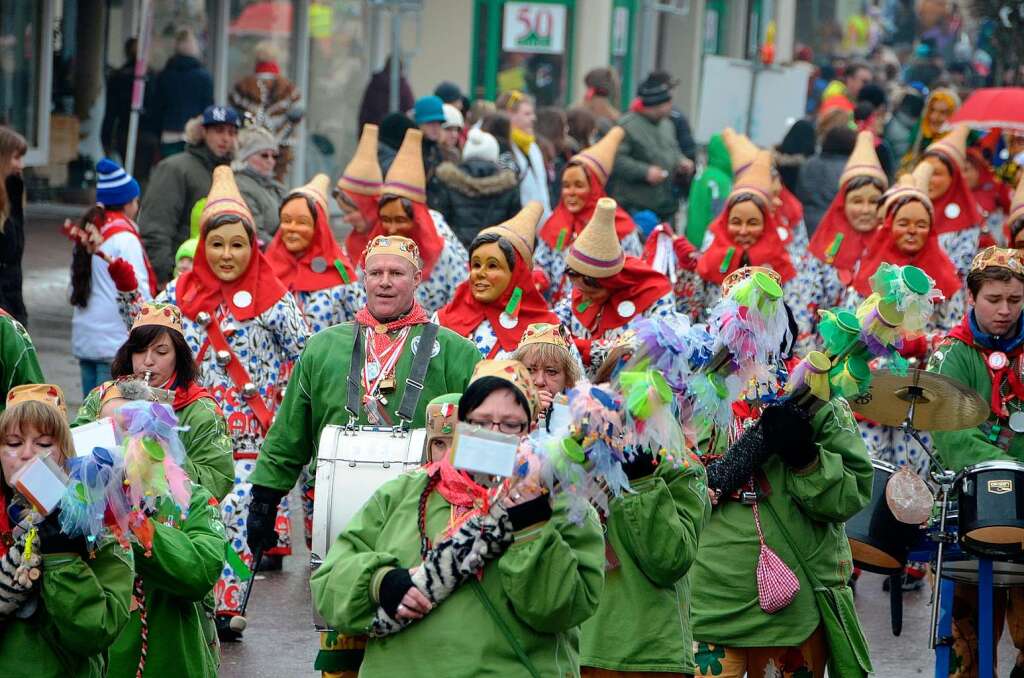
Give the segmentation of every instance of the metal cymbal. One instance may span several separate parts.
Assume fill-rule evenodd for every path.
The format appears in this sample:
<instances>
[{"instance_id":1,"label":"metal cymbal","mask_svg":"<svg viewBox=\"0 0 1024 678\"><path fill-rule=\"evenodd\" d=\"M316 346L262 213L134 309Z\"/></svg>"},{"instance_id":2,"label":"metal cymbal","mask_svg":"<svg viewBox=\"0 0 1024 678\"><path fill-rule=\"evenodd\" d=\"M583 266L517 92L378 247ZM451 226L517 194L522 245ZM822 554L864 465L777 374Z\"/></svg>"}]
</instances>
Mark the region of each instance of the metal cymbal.
<instances>
[{"instance_id":1,"label":"metal cymbal","mask_svg":"<svg viewBox=\"0 0 1024 678\"><path fill-rule=\"evenodd\" d=\"M870 387L867 392L850 400L850 405L855 412L877 423L890 426L901 426L906 419L912 403L914 408L912 422L913 428L923 431L950 431L970 428L980 425L988 417L989 407L977 393L963 384L943 375L911 368L904 377L887 370L873 370Z\"/></svg>"}]
</instances>

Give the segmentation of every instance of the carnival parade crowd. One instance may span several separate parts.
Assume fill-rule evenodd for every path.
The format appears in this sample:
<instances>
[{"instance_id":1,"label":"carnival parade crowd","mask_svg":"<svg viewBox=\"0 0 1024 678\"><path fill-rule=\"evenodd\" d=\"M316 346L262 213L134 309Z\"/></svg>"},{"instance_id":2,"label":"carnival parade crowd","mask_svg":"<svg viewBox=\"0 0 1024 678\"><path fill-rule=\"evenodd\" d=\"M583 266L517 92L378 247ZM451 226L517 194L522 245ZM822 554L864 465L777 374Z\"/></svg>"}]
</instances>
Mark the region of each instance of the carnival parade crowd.
<instances>
[{"instance_id":1,"label":"carnival parade crowd","mask_svg":"<svg viewBox=\"0 0 1024 678\"><path fill-rule=\"evenodd\" d=\"M722 128L699 159L686 120L673 106L673 78L658 71L643 79L626 114L619 114L614 70L591 71L585 103L566 114L515 90L471 105L450 82L395 112L377 111L368 92L358 148L339 178L318 174L288 190L282 183L291 153L277 124L288 117L240 86L229 105L208 105L182 129L182 147L146 170L145 188L113 158L97 162L96 205L64 225L71 262L72 351L81 366L84 403L71 414L61 387L46 381L27 330L19 262L0 267L0 376L5 394L0 415L0 676L216 676L223 642L243 642L253 573L281 567L297 537L312 545L311 592L321 630L314 668L327 676L825 676L867 676L873 669L853 600L860 568L888 573L892 591L934 586L929 555L894 557L853 526L879 496L878 474L928 494L918 531L931 525L937 469L958 474L990 461L1012 463L1024 475L1024 199L1022 135L952 123L961 96L950 87L887 82L867 63L851 62L815 92L813 114L794 123L777 149L761 148L739 131ZM984 404L984 422L916 430L863 412L871 384L910 374L958 384ZM0 126L0 213L5 257L24 245L23 137ZM951 609L949 676L979 676L977 585L958 579ZM997 633L1006 621L1016 647L1024 651L1021 587L995 590ZM279 77L266 56L253 77ZM305 536L290 534L291 516L304 517Z\"/></svg>"}]
</instances>

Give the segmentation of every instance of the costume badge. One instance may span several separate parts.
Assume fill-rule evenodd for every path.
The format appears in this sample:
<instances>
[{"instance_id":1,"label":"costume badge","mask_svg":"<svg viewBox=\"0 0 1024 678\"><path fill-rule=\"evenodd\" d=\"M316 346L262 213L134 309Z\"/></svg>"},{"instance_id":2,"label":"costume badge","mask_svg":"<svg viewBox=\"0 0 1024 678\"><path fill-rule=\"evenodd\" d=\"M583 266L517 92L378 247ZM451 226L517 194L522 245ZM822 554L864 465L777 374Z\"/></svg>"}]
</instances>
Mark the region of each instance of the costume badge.
<instances>
[{"instance_id":1,"label":"costume badge","mask_svg":"<svg viewBox=\"0 0 1024 678\"><path fill-rule=\"evenodd\" d=\"M1024 412L1020 411L1012 413L1009 418L1009 422L1008 422L1010 429L1016 433L1024 433Z\"/></svg>"},{"instance_id":2,"label":"costume badge","mask_svg":"<svg viewBox=\"0 0 1024 678\"><path fill-rule=\"evenodd\" d=\"M989 354L987 358L987 365L993 370L1001 370L1007 367L1008 363L1008 359L1005 353L998 351L996 351Z\"/></svg>"},{"instance_id":3,"label":"costume badge","mask_svg":"<svg viewBox=\"0 0 1024 678\"><path fill-rule=\"evenodd\" d=\"M509 315L503 311L499 317L499 322L502 327L506 329L512 329L516 327L518 323L518 318L514 316Z\"/></svg>"},{"instance_id":4,"label":"costume badge","mask_svg":"<svg viewBox=\"0 0 1024 678\"><path fill-rule=\"evenodd\" d=\"M621 318L631 318L636 312L636 307L634 303L628 300L619 303L616 309L616 311Z\"/></svg>"},{"instance_id":5,"label":"costume badge","mask_svg":"<svg viewBox=\"0 0 1024 678\"><path fill-rule=\"evenodd\" d=\"M310 267L313 272L318 273L322 273L327 270L327 261L322 257L315 257L310 263Z\"/></svg>"},{"instance_id":6,"label":"costume badge","mask_svg":"<svg viewBox=\"0 0 1024 678\"><path fill-rule=\"evenodd\" d=\"M245 290L240 290L234 294L232 300L234 305L239 308L245 308L251 305L253 299L251 293Z\"/></svg>"},{"instance_id":7,"label":"costume badge","mask_svg":"<svg viewBox=\"0 0 1024 678\"><path fill-rule=\"evenodd\" d=\"M946 218L950 219L954 219L960 216L961 212L961 207L956 203L949 203L944 210L944 214Z\"/></svg>"},{"instance_id":8,"label":"costume badge","mask_svg":"<svg viewBox=\"0 0 1024 678\"><path fill-rule=\"evenodd\" d=\"M789 231L785 228L780 226L776 230L781 241L785 243L789 239L790 235Z\"/></svg>"}]
</instances>

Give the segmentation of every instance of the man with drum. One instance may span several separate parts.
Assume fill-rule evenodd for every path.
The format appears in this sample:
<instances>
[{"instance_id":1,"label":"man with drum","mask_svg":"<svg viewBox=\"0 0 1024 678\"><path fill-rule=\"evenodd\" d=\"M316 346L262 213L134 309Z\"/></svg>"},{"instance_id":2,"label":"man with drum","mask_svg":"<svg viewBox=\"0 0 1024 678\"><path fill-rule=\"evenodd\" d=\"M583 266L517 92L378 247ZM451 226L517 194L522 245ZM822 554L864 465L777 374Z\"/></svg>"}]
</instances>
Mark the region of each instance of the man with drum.
<instances>
[{"instance_id":1,"label":"man with drum","mask_svg":"<svg viewBox=\"0 0 1024 678\"><path fill-rule=\"evenodd\" d=\"M276 541L274 522L277 503L293 487L302 470L313 461L322 429L327 425L366 424L391 427L404 424L414 428L424 428L426 404L439 395L463 392L481 355L472 342L430 322L425 311L414 299L422 277L422 263L416 243L402 236L377 236L366 247L364 277L367 305L357 313L355 320L328 328L312 336L294 368L287 392L271 427L250 480L253 484L248 524L250 549L270 548ZM360 640L324 636L316 668L328 672L357 671L362 651Z\"/></svg>"},{"instance_id":2,"label":"man with drum","mask_svg":"<svg viewBox=\"0 0 1024 678\"><path fill-rule=\"evenodd\" d=\"M978 427L950 432L932 432L935 447L943 466L956 473L982 462L997 461L1017 462L1024 473L1024 401L1022 307L1024 303L1024 261L1017 250L988 247L975 256L967 278L968 298L970 309L962 321L937 348L929 364L929 370L955 379L977 392L990 406L989 418ZM953 613L953 640L950 676L965 678L978 676L977 637L977 587L957 582L955 589ZM993 595L996 622L995 639L1001 634L1004 611L1014 644L1018 649L1015 673L1024 666L1024 588L996 588Z\"/></svg>"}]
</instances>

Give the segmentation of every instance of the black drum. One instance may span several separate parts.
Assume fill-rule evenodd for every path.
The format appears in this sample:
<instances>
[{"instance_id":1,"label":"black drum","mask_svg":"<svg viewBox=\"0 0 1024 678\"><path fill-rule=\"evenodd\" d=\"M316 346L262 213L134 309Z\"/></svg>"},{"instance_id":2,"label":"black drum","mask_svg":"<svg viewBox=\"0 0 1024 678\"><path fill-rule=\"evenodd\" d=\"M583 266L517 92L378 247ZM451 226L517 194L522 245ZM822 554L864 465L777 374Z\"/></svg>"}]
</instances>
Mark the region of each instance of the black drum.
<instances>
[{"instance_id":1,"label":"black drum","mask_svg":"<svg viewBox=\"0 0 1024 678\"><path fill-rule=\"evenodd\" d=\"M957 489L960 543L965 551L994 560L1012 560L1024 558L1024 464L1008 460L983 462L964 469L957 477Z\"/></svg>"},{"instance_id":2,"label":"black drum","mask_svg":"<svg viewBox=\"0 0 1024 678\"><path fill-rule=\"evenodd\" d=\"M919 527L897 521L886 501L886 485L898 468L889 463L873 459L874 474L870 504L846 522L846 531L855 564L866 570L882 574L892 574L900 572L906 564L909 551L919 540Z\"/></svg>"}]
</instances>

